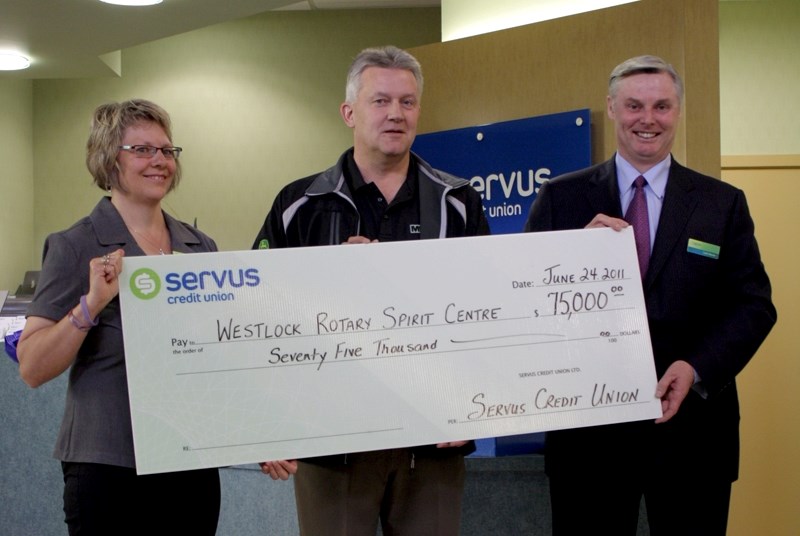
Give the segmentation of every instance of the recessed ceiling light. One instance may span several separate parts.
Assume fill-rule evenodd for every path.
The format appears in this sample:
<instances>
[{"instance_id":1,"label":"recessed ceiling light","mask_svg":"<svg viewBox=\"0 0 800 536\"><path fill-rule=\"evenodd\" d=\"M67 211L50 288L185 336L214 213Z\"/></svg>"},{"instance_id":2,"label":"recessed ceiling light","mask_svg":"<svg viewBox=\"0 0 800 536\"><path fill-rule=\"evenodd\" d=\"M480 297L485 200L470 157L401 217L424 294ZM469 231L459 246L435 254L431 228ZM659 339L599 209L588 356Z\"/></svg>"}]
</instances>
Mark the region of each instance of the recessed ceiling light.
<instances>
[{"instance_id":1,"label":"recessed ceiling light","mask_svg":"<svg viewBox=\"0 0 800 536\"><path fill-rule=\"evenodd\" d=\"M102 2L110 4L128 6L146 6L158 4L162 2L162 0L99 0Z\"/></svg>"},{"instance_id":2,"label":"recessed ceiling light","mask_svg":"<svg viewBox=\"0 0 800 536\"><path fill-rule=\"evenodd\" d=\"M18 54L4 53L0 53L0 70L19 70L28 68L30 65L29 59Z\"/></svg>"}]
</instances>

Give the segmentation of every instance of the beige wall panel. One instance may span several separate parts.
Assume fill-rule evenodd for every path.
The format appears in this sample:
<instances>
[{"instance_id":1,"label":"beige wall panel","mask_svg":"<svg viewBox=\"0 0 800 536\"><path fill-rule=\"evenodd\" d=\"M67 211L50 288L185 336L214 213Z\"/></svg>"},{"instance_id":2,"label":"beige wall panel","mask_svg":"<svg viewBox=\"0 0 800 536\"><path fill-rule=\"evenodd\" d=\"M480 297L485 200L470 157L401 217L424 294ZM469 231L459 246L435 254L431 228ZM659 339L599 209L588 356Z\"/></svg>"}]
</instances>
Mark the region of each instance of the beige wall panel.
<instances>
[{"instance_id":1,"label":"beige wall panel","mask_svg":"<svg viewBox=\"0 0 800 536\"><path fill-rule=\"evenodd\" d=\"M32 82L28 80L2 79L0 83L0 165L0 290L10 290L13 295L23 278L25 271L33 269L34 259L40 254L41 248L33 248L33 185Z\"/></svg>"},{"instance_id":2,"label":"beige wall panel","mask_svg":"<svg viewBox=\"0 0 800 536\"><path fill-rule=\"evenodd\" d=\"M685 45L683 66L679 71L685 82L685 94L683 112L683 120L685 127L683 142L686 163L692 167L718 178L720 171L720 101L718 1L698 1L686 0L684 17L685 27L682 37Z\"/></svg>"},{"instance_id":3,"label":"beige wall panel","mask_svg":"<svg viewBox=\"0 0 800 536\"><path fill-rule=\"evenodd\" d=\"M756 155L800 154L800 107L794 105L800 90L800 1L795 0L724 1L720 3L720 52L722 153L727 155L738 154Z\"/></svg>"},{"instance_id":4,"label":"beige wall panel","mask_svg":"<svg viewBox=\"0 0 800 536\"><path fill-rule=\"evenodd\" d=\"M767 535L785 536L800 534L800 517L796 514L800 500L800 421L796 413L800 405L800 298L800 283L796 274L800 259L796 236L800 228L800 212L796 209L800 195L800 155L776 157L723 157L723 179L745 191L754 221L762 257L773 286L773 299L778 311L778 323L756 356L740 375L738 381L742 416L741 431L742 442L740 480L734 485L728 535L733 536Z\"/></svg>"},{"instance_id":5,"label":"beige wall panel","mask_svg":"<svg viewBox=\"0 0 800 536\"><path fill-rule=\"evenodd\" d=\"M676 158L695 169L719 176L718 0L643 0L634 3L446 43L422 46L411 50L423 65L426 81L420 132L429 132L585 108L592 109L593 162L607 159L615 149L614 125L607 118L605 108L608 75L615 65L632 56L651 53L661 56L674 65L685 79L692 110L699 110L697 117L685 113L674 147ZM687 138L699 146L689 151L685 148Z\"/></svg>"}]
</instances>

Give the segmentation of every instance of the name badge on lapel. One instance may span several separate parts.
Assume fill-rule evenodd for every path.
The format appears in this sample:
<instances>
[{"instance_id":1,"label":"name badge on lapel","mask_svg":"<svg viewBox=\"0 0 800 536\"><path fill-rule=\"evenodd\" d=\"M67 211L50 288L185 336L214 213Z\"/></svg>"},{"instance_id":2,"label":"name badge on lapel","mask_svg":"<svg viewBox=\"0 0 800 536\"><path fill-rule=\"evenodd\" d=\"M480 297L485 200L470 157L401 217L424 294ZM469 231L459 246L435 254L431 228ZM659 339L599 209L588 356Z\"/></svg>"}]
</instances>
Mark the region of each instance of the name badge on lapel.
<instances>
[{"instance_id":1,"label":"name badge on lapel","mask_svg":"<svg viewBox=\"0 0 800 536\"><path fill-rule=\"evenodd\" d=\"M687 252L709 258L715 259L719 259L720 246L694 239L689 239L687 247Z\"/></svg>"}]
</instances>

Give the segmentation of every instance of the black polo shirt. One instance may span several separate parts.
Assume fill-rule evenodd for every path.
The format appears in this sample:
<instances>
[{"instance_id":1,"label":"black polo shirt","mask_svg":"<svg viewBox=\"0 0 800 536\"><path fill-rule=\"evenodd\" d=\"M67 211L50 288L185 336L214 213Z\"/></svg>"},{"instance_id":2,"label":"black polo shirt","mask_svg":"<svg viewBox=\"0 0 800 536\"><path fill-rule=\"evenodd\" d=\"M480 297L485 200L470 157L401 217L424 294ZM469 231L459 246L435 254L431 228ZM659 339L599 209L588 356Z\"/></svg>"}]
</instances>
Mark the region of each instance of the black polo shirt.
<instances>
[{"instance_id":1,"label":"black polo shirt","mask_svg":"<svg viewBox=\"0 0 800 536\"><path fill-rule=\"evenodd\" d=\"M408 173L405 181L398 191L391 203L387 203L377 186L373 183L366 183L355 162L352 152L349 152L344 170L345 178L360 216L360 234L371 240L377 239L381 242L415 240L420 238L420 210L417 163L412 155Z\"/></svg>"}]
</instances>

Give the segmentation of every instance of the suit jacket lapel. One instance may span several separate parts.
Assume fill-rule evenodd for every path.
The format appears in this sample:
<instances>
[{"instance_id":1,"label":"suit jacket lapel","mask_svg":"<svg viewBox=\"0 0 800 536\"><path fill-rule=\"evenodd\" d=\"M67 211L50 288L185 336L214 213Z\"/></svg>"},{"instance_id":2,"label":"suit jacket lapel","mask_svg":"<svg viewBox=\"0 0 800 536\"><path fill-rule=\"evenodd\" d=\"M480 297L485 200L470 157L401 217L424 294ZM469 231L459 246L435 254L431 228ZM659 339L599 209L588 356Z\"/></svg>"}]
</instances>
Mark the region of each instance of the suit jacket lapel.
<instances>
[{"instance_id":1,"label":"suit jacket lapel","mask_svg":"<svg viewBox=\"0 0 800 536\"><path fill-rule=\"evenodd\" d=\"M597 172L589 178L589 183L593 186L587 190L587 196L595 214L605 214L609 216L620 218L622 217L619 190L617 182L614 157L595 168Z\"/></svg>"},{"instance_id":2,"label":"suit jacket lapel","mask_svg":"<svg viewBox=\"0 0 800 536\"><path fill-rule=\"evenodd\" d=\"M675 162L673 157L663 203L647 275L643 283L645 291L650 287L666 264L676 247L682 247L678 242L697 204L697 200L693 194L694 187L687 169Z\"/></svg>"}]
</instances>

